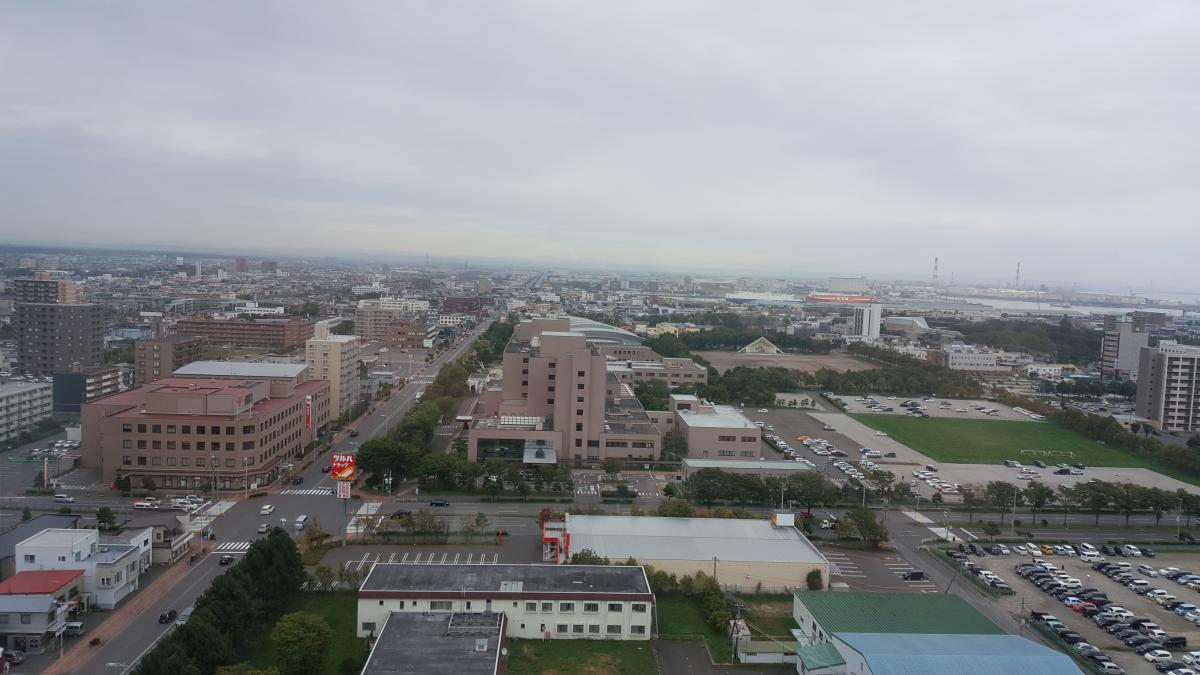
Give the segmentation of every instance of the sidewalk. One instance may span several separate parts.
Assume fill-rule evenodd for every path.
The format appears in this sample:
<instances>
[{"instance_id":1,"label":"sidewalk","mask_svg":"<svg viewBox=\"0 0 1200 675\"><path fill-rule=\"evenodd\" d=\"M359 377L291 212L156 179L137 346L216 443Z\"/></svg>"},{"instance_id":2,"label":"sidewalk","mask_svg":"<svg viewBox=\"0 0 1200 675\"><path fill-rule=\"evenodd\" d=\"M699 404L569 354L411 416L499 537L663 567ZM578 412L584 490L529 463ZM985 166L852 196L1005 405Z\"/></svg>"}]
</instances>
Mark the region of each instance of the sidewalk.
<instances>
[{"instance_id":1,"label":"sidewalk","mask_svg":"<svg viewBox=\"0 0 1200 675\"><path fill-rule=\"evenodd\" d=\"M144 586L127 602L109 614L98 627L90 631L76 644L65 652L64 656L53 663L50 667L43 671L43 675L67 675L78 672L87 672L87 666L97 652L97 647L93 647L89 644L91 640L98 638L104 643L116 638L134 620L143 615L188 573L195 568L181 561L168 568L148 585Z\"/></svg>"}]
</instances>

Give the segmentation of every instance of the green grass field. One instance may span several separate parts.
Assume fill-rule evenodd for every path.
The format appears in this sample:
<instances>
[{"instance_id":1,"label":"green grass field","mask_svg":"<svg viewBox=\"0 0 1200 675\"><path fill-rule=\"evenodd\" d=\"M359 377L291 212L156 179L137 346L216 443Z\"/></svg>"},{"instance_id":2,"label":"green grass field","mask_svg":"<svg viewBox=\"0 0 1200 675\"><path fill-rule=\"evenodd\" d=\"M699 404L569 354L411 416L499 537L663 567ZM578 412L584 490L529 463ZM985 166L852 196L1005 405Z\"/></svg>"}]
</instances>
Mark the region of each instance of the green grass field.
<instances>
[{"instance_id":1,"label":"green grass field","mask_svg":"<svg viewBox=\"0 0 1200 675\"><path fill-rule=\"evenodd\" d=\"M1122 467L1153 467L1133 454L1097 443L1075 432L1048 422L1024 422L1020 421L925 418L880 414L855 414L853 418L869 427L886 432L894 439L938 461L957 463L996 464L1011 458L1026 464L1039 459L1049 464L1081 462L1087 466ZM1022 453L1022 450L1033 450L1038 454Z\"/></svg>"},{"instance_id":2,"label":"green grass field","mask_svg":"<svg viewBox=\"0 0 1200 675\"><path fill-rule=\"evenodd\" d=\"M549 641L511 640L509 644L508 674L513 675L644 675L657 672L656 660L649 641L585 640L553 640Z\"/></svg>"}]
</instances>

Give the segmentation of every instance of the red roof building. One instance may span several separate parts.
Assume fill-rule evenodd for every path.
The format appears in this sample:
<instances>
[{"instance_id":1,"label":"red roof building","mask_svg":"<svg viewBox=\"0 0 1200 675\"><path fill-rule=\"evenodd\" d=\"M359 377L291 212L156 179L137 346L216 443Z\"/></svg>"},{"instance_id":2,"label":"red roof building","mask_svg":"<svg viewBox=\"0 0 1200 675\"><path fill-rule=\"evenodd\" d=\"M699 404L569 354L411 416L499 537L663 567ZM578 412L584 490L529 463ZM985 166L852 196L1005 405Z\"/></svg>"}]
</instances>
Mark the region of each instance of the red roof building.
<instances>
[{"instance_id":1,"label":"red roof building","mask_svg":"<svg viewBox=\"0 0 1200 675\"><path fill-rule=\"evenodd\" d=\"M83 570L47 570L43 571L22 571L0 583L0 595L48 595L56 593L83 575Z\"/></svg>"}]
</instances>

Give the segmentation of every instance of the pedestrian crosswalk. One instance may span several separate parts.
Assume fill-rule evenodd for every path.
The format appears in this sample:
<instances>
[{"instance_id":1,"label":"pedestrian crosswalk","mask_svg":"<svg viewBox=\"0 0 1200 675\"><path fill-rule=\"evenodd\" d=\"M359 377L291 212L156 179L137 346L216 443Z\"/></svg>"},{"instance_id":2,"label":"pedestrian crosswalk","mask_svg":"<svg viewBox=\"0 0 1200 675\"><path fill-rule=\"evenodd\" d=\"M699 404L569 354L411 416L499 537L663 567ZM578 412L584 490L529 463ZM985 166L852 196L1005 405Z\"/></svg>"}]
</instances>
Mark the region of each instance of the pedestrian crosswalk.
<instances>
[{"instance_id":1,"label":"pedestrian crosswalk","mask_svg":"<svg viewBox=\"0 0 1200 675\"><path fill-rule=\"evenodd\" d=\"M615 490L615 487L610 487L606 486L602 487L595 484L577 484L575 491L577 495L599 495L604 490ZM635 488L629 487L628 492L629 496L633 497L646 496L654 496L652 495L645 495Z\"/></svg>"},{"instance_id":2,"label":"pedestrian crosswalk","mask_svg":"<svg viewBox=\"0 0 1200 675\"><path fill-rule=\"evenodd\" d=\"M226 541L228 542L223 542L216 547L215 551L228 553L233 552L243 552L249 549L254 542L250 541Z\"/></svg>"},{"instance_id":3,"label":"pedestrian crosswalk","mask_svg":"<svg viewBox=\"0 0 1200 675\"><path fill-rule=\"evenodd\" d=\"M285 489L280 492L281 495L323 495L328 496L334 494L332 489L323 488L319 489Z\"/></svg>"}]
</instances>

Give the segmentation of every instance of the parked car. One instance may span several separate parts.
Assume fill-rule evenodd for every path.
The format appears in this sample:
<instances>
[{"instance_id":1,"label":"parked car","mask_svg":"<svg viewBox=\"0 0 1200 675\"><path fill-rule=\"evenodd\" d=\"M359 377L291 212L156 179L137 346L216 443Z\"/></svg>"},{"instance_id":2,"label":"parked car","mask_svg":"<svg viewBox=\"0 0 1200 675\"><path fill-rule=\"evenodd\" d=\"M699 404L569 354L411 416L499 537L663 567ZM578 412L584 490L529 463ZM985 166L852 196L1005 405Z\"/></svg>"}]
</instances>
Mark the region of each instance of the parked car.
<instances>
[{"instance_id":1,"label":"parked car","mask_svg":"<svg viewBox=\"0 0 1200 675\"><path fill-rule=\"evenodd\" d=\"M25 659L25 654L22 650L14 649L6 649L3 650L3 659L13 665L21 664Z\"/></svg>"},{"instance_id":2,"label":"parked car","mask_svg":"<svg viewBox=\"0 0 1200 675\"><path fill-rule=\"evenodd\" d=\"M430 507L449 507L450 503L446 500L442 499L435 499L430 502Z\"/></svg>"},{"instance_id":3,"label":"parked car","mask_svg":"<svg viewBox=\"0 0 1200 675\"><path fill-rule=\"evenodd\" d=\"M219 559L219 566L226 566L230 565L234 563L236 559L234 555L224 554Z\"/></svg>"},{"instance_id":4,"label":"parked car","mask_svg":"<svg viewBox=\"0 0 1200 675\"><path fill-rule=\"evenodd\" d=\"M170 609L161 613L158 618L158 623L163 624L168 624L174 622L178 616L178 612L174 609Z\"/></svg>"}]
</instances>

